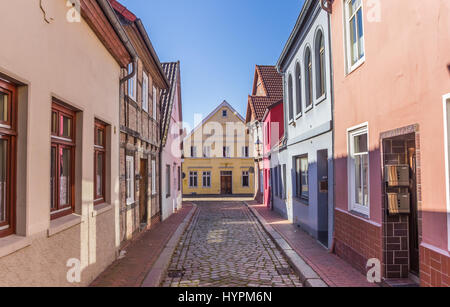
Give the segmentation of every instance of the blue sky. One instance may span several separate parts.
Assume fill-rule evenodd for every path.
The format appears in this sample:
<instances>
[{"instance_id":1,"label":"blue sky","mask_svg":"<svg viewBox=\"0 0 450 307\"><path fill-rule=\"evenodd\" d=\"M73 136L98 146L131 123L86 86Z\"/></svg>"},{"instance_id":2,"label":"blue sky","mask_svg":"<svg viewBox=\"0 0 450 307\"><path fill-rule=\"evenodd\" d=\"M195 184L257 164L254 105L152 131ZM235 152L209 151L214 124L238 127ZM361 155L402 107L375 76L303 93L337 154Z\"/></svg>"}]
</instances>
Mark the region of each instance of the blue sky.
<instances>
[{"instance_id":1,"label":"blue sky","mask_svg":"<svg viewBox=\"0 0 450 307\"><path fill-rule=\"evenodd\" d=\"M181 60L183 112L183 120L192 127L195 113L200 113L206 116L225 99L245 118L247 98L251 91L255 64L270 65L275 64L294 25L303 4L303 0L161 0L118 0L142 20L161 62Z\"/></svg>"}]
</instances>

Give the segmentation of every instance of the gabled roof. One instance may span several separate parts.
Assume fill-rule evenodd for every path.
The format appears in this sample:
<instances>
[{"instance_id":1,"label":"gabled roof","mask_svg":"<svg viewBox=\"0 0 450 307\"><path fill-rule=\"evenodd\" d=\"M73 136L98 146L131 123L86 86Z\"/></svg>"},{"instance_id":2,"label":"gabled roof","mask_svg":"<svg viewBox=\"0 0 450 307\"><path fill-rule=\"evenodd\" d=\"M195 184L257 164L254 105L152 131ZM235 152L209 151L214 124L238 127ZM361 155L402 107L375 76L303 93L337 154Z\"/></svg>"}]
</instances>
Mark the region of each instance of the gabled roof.
<instances>
[{"instance_id":1,"label":"gabled roof","mask_svg":"<svg viewBox=\"0 0 450 307\"><path fill-rule=\"evenodd\" d=\"M140 44L136 41L136 37L140 37L143 42L145 46L143 50L149 55L150 60L156 69L157 71L157 77L161 84L159 84L161 88L169 88L169 83L163 70L158 56L156 52L145 28L141 20L138 18L130 11L116 0L108 0L112 7L115 11L118 16L120 21L132 40L133 44ZM138 54L138 56L142 57L142 54Z\"/></svg>"},{"instance_id":2,"label":"gabled roof","mask_svg":"<svg viewBox=\"0 0 450 307\"><path fill-rule=\"evenodd\" d=\"M161 132L162 142L162 146L166 145L167 136L171 119L171 115L173 110L173 106L175 95L177 92L177 88L180 84L180 61L176 62L162 63L163 70L169 82L169 89L162 91L161 100L161 117L162 115L161 126L162 130ZM178 102L178 109L180 113L180 121L182 121L181 102L180 88L179 87L178 92L179 97Z\"/></svg>"},{"instance_id":3,"label":"gabled roof","mask_svg":"<svg viewBox=\"0 0 450 307\"><path fill-rule=\"evenodd\" d=\"M227 107L232 111L234 115L235 115L244 123L245 121L243 117L225 100L222 103L210 113L207 117L203 119L201 123L196 126L185 138L186 139L187 139L197 130L201 127L214 115L222 108L226 106Z\"/></svg>"},{"instance_id":4,"label":"gabled roof","mask_svg":"<svg viewBox=\"0 0 450 307\"><path fill-rule=\"evenodd\" d=\"M246 122L250 122L252 113L256 120L261 121L267 108L283 99L283 86L282 75L279 74L275 66L261 65L256 65L255 72L252 95L248 96L248 102ZM261 80L265 92L265 96L256 95L258 80Z\"/></svg>"}]
</instances>

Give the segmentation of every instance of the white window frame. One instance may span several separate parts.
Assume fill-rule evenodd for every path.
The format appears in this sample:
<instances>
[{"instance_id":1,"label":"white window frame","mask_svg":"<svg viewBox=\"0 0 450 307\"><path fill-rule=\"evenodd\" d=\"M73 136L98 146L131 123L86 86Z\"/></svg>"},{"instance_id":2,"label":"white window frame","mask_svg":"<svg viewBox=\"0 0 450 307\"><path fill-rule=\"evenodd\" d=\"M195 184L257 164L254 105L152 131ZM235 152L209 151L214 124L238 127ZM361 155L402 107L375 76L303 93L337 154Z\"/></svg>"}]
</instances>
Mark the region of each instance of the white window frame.
<instances>
[{"instance_id":1,"label":"white window frame","mask_svg":"<svg viewBox=\"0 0 450 307\"><path fill-rule=\"evenodd\" d=\"M148 101L149 94L148 89L149 91L149 81L148 76L144 71L143 73L143 77L142 94L142 109L146 112L148 113L148 105L149 99Z\"/></svg>"},{"instance_id":2,"label":"white window frame","mask_svg":"<svg viewBox=\"0 0 450 307\"><path fill-rule=\"evenodd\" d=\"M231 157L230 152L230 148L229 146L225 146L222 148L226 150L225 151L224 158L229 158Z\"/></svg>"},{"instance_id":3,"label":"white window frame","mask_svg":"<svg viewBox=\"0 0 450 307\"><path fill-rule=\"evenodd\" d=\"M190 171L189 174L189 187L192 188L198 188L198 172L196 171ZM193 185L191 184L194 180L191 181L191 178L196 178L196 185Z\"/></svg>"},{"instance_id":4,"label":"white window frame","mask_svg":"<svg viewBox=\"0 0 450 307\"><path fill-rule=\"evenodd\" d=\"M348 185L348 210L359 213L370 218L370 160L369 129L368 122L347 129L347 141L348 157L347 161ZM367 134L367 147L368 168L367 173L368 180L367 184L368 194L368 201L367 206L360 204L356 203L355 198L355 183L356 185L355 176L353 155L354 149L354 137L362 134Z\"/></svg>"},{"instance_id":5,"label":"white window frame","mask_svg":"<svg viewBox=\"0 0 450 307\"><path fill-rule=\"evenodd\" d=\"M250 172L248 171L242 171L241 184L243 188L249 188L250 186ZM247 176L248 180L248 185L246 186L244 186L244 177Z\"/></svg>"},{"instance_id":6,"label":"white window frame","mask_svg":"<svg viewBox=\"0 0 450 307\"><path fill-rule=\"evenodd\" d=\"M250 157L249 154L249 146L242 146L242 157L246 158Z\"/></svg>"},{"instance_id":7,"label":"white window frame","mask_svg":"<svg viewBox=\"0 0 450 307\"><path fill-rule=\"evenodd\" d=\"M152 93L152 103L153 119L156 120L157 120L157 91L155 86L153 86Z\"/></svg>"},{"instance_id":8,"label":"white window frame","mask_svg":"<svg viewBox=\"0 0 450 307\"><path fill-rule=\"evenodd\" d=\"M448 119L450 112L450 93L443 96L443 105L444 127L444 141L445 163L445 167L446 189L446 194L447 216L447 229L448 249L450 252L450 159L450 155L449 151L450 141L449 139L450 135L450 123Z\"/></svg>"},{"instance_id":9,"label":"white window frame","mask_svg":"<svg viewBox=\"0 0 450 307\"><path fill-rule=\"evenodd\" d=\"M348 75L355 70L365 62L366 53L365 44L365 35L366 33L364 23L364 15L363 0L360 0L361 6L360 5L362 20L363 38L362 47L364 54L358 61L352 64L351 50L352 46L351 47L350 26L350 19L357 14L355 13L351 16L349 16L349 9L351 5L351 0L344 0L344 4L343 8L344 10L343 14L344 20L344 33L345 39L344 37L345 47L345 55L346 71Z\"/></svg>"},{"instance_id":10,"label":"white window frame","mask_svg":"<svg viewBox=\"0 0 450 307\"><path fill-rule=\"evenodd\" d=\"M135 190L134 181L135 173L134 156L131 156L127 155L126 158L126 182L127 200L126 198L127 205L132 205L135 201L135 193L134 188Z\"/></svg>"},{"instance_id":11,"label":"white window frame","mask_svg":"<svg viewBox=\"0 0 450 307\"><path fill-rule=\"evenodd\" d=\"M152 182L152 195L156 195L157 194L156 187L156 160L154 159L151 160L152 172L152 176L151 174Z\"/></svg>"},{"instance_id":12,"label":"white window frame","mask_svg":"<svg viewBox=\"0 0 450 307\"><path fill-rule=\"evenodd\" d=\"M202 187L205 188L211 188L211 171L206 171L202 172ZM205 179L207 179L207 182L210 184L206 185L203 183L205 183Z\"/></svg>"},{"instance_id":13,"label":"white window frame","mask_svg":"<svg viewBox=\"0 0 450 307\"><path fill-rule=\"evenodd\" d=\"M135 102L136 100L136 83L137 71L136 71L133 77L128 80L128 96L134 100ZM133 69L133 63L130 63L128 66L128 73L131 73Z\"/></svg>"}]
</instances>

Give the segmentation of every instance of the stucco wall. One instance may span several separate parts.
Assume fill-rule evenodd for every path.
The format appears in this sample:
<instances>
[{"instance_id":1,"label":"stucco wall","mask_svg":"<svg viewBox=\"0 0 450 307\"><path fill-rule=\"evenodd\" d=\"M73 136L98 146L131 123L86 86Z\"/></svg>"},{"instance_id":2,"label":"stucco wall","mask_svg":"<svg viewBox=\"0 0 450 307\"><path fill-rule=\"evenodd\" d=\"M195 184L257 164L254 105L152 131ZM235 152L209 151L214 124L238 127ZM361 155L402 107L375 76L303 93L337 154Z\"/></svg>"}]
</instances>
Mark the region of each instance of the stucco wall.
<instances>
[{"instance_id":1,"label":"stucco wall","mask_svg":"<svg viewBox=\"0 0 450 307\"><path fill-rule=\"evenodd\" d=\"M17 200L17 236L0 239L0 250L8 249L8 242L26 240L31 244L0 259L0 285L68 285L66 278L68 259L73 257L81 260L82 278L80 285L86 285L115 258L118 241L117 221L118 211L118 137L117 133L119 92L118 88L120 67L83 19L80 23L68 23L65 17L68 9L65 5L66 1L48 1L46 8L54 15L54 21L48 25L44 20L38 1L18 0L0 2L0 11L7 12L0 21L2 32L2 47L0 51L0 73L21 83L19 101L24 112L20 112L18 120L20 128L18 138L22 172L18 173ZM80 110L77 114L77 142L75 190L76 196L76 215L68 217L79 222L49 238L56 225L64 224L60 219L50 222L50 131L52 96ZM94 210L93 203L94 156L93 151L95 117L110 125L107 139L109 152L107 162L107 204L102 207L102 211Z\"/></svg>"}]
</instances>

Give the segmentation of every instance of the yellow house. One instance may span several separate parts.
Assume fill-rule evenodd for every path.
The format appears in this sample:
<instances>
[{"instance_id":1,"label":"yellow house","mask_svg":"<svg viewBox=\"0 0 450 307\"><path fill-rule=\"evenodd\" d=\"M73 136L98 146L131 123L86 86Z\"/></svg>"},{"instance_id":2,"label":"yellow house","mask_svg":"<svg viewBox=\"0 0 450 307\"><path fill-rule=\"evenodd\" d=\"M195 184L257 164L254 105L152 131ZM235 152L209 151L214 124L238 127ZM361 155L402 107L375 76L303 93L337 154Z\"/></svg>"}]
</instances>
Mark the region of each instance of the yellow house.
<instances>
[{"instance_id":1,"label":"yellow house","mask_svg":"<svg viewBox=\"0 0 450 307\"><path fill-rule=\"evenodd\" d=\"M251 136L247 133L243 118L228 102L224 101L195 128L184 140L183 184L183 196L254 196L254 161L251 143Z\"/></svg>"}]
</instances>

